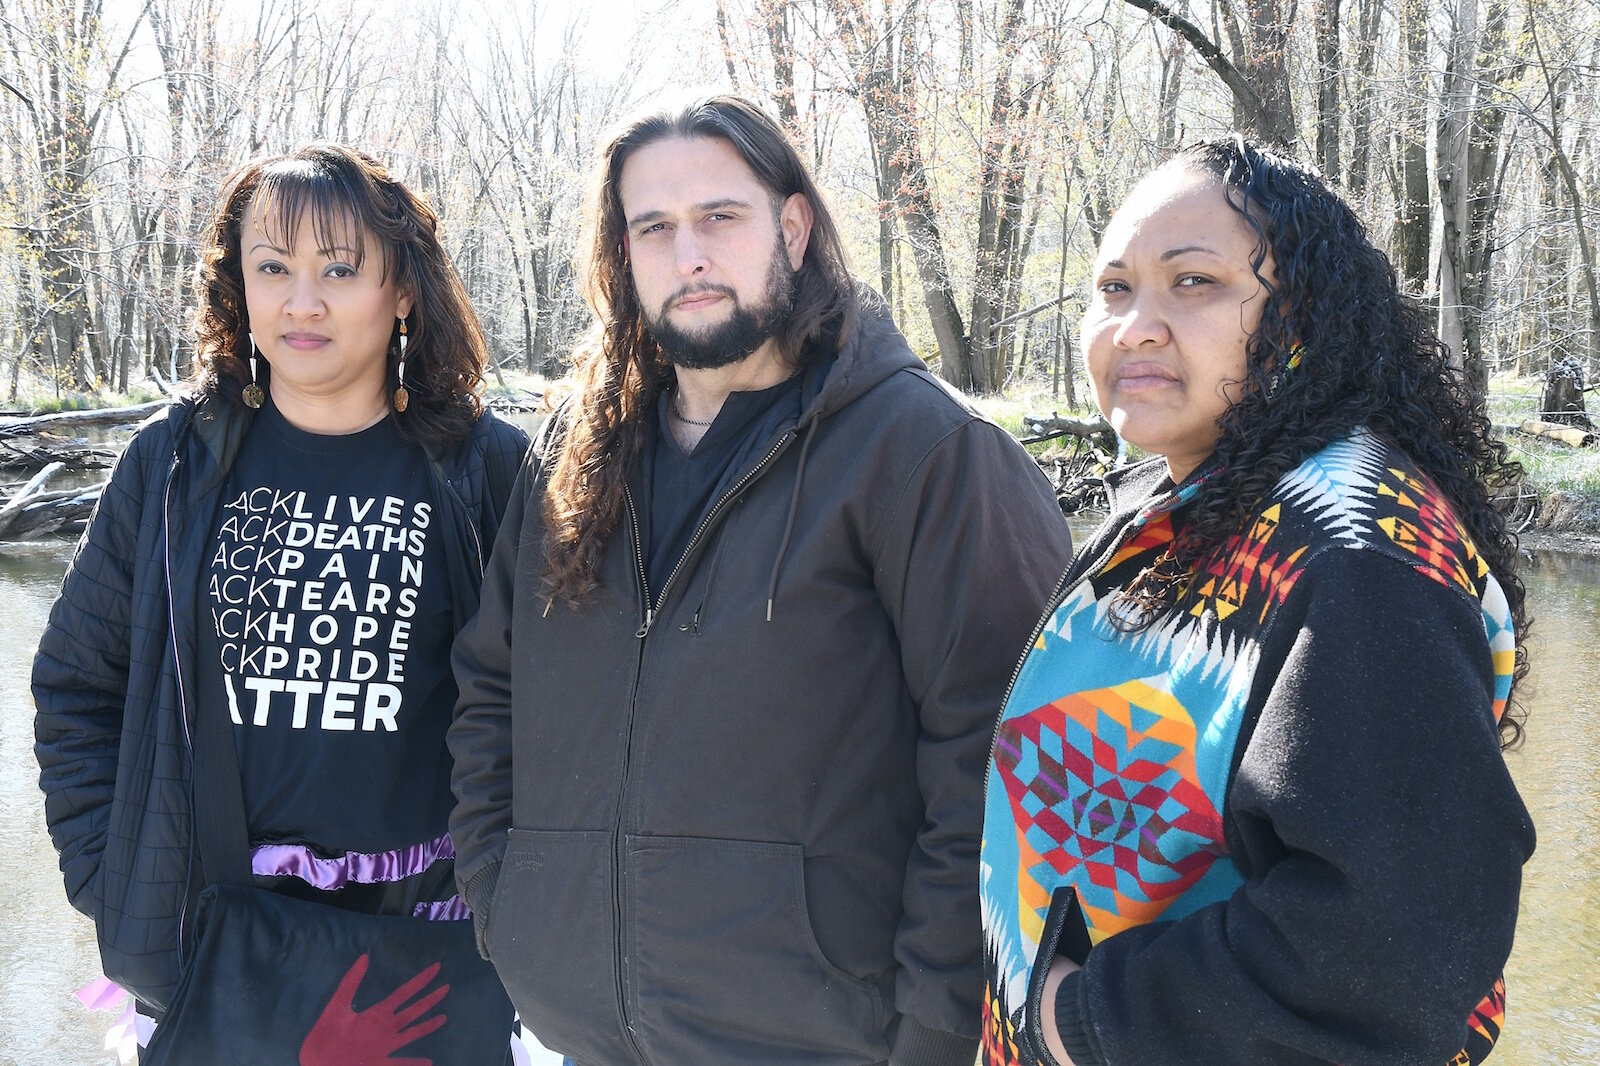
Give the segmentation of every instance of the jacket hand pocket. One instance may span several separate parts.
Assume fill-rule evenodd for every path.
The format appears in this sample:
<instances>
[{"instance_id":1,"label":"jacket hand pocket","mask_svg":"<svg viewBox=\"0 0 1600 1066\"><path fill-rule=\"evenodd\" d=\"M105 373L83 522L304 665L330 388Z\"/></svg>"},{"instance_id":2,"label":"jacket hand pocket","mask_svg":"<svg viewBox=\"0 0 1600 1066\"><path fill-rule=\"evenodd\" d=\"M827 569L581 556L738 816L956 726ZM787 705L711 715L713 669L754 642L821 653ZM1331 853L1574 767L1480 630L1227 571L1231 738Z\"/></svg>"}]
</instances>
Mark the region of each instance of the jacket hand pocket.
<instances>
[{"instance_id":1,"label":"jacket hand pocket","mask_svg":"<svg viewBox=\"0 0 1600 1066\"><path fill-rule=\"evenodd\" d=\"M814 935L805 897L803 852L798 845L703 838L630 836L627 840L624 974L629 1013L648 1056L659 1062L703 1061L705 1048L726 1049L716 1061L819 1064L881 1061L888 1057L882 999L877 985L842 971L823 954Z\"/></svg>"},{"instance_id":2,"label":"jacket hand pocket","mask_svg":"<svg viewBox=\"0 0 1600 1066\"><path fill-rule=\"evenodd\" d=\"M1054 1061L1045 1050L1042 1021L1045 1011L1055 1012L1055 1003L1044 1003L1044 987L1051 964L1057 956L1064 956L1082 967L1092 946L1077 892L1069 885L1061 885L1053 892L1038 950L1029 977L1022 1036L1039 1063L1050 1063Z\"/></svg>"},{"instance_id":3,"label":"jacket hand pocket","mask_svg":"<svg viewBox=\"0 0 1600 1066\"><path fill-rule=\"evenodd\" d=\"M511 828L486 921L483 943L520 1017L546 1046L600 1061L617 1058L617 1048L596 1048L596 1033L617 1033L616 988L612 959L615 941L610 873L612 852L609 833L594 831L539 831Z\"/></svg>"}]
</instances>

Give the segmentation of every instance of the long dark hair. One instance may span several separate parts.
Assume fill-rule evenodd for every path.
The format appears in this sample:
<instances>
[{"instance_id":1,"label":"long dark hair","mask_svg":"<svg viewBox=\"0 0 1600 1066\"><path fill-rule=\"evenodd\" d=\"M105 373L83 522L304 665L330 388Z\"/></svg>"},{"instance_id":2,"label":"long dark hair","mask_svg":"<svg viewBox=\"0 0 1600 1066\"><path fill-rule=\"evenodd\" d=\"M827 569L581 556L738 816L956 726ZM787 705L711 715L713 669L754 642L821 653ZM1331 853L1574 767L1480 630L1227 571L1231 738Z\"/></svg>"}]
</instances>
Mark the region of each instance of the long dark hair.
<instances>
[{"instance_id":1,"label":"long dark hair","mask_svg":"<svg viewBox=\"0 0 1600 1066\"><path fill-rule=\"evenodd\" d=\"M465 439L482 410L479 397L488 353L481 327L463 286L438 238L438 218L432 209L369 155L342 145L315 142L289 154L259 159L243 165L227 179L205 236L198 289L196 384L215 401L242 405L241 391L250 382L248 324L240 250L242 220L245 211L268 212L290 242L308 210L317 239L330 244L353 225L359 267L369 236L379 244L384 275L414 295L408 317L405 381L411 403L396 420L401 434L425 444L451 445ZM387 352L387 392L398 386L398 319ZM272 372L264 359L258 359L257 379L264 389Z\"/></svg>"},{"instance_id":2,"label":"long dark hair","mask_svg":"<svg viewBox=\"0 0 1600 1066\"><path fill-rule=\"evenodd\" d=\"M797 370L823 339L841 340L853 330L859 305L855 287L835 224L797 151L776 122L753 103L729 94L696 99L680 107L649 111L626 122L609 139L598 156L580 241L583 290L596 321L574 355L575 396L567 407L544 500L546 523L546 580L552 596L577 604L594 589L600 554L622 515L624 478L641 453L656 395L674 380L674 371L650 332L636 294L624 247L626 224L618 186L623 166L636 150L669 138L716 138L731 144L777 204L798 192L806 197L815 215L804 259L795 275L793 313L774 336L783 360Z\"/></svg>"},{"instance_id":3,"label":"long dark hair","mask_svg":"<svg viewBox=\"0 0 1600 1066\"><path fill-rule=\"evenodd\" d=\"M1482 396L1470 389L1434 332L1426 309L1400 291L1393 266L1349 206L1312 171L1237 137L1189 146L1163 165L1213 177L1260 241L1252 266L1268 294L1258 327L1246 345L1247 373L1236 400L1218 420L1220 435L1214 454L1221 468L1205 483L1167 561L1143 575L1130 590L1145 619L1177 607L1192 593L1188 579L1240 529L1285 473L1328 444L1363 426L1402 449L1443 493L1506 594L1518 638L1514 682L1527 675L1525 591L1516 568L1517 544L1490 497L1522 475L1503 443L1493 437ZM1522 738L1522 712L1509 703L1500 723L1502 745L1511 747ZM1288 367L1296 344L1302 348L1293 370ZM1270 278L1261 273L1268 256L1273 264Z\"/></svg>"}]
</instances>

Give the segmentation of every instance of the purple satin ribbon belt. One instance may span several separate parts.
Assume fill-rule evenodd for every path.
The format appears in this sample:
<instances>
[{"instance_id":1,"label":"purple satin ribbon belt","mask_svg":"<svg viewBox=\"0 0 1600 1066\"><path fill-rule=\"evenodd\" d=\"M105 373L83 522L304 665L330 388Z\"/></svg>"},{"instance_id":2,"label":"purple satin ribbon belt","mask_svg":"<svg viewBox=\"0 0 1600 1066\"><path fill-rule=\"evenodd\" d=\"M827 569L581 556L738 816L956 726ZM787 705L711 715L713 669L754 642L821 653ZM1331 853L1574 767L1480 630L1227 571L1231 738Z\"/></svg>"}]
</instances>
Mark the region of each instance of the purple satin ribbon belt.
<instances>
[{"instance_id":1,"label":"purple satin ribbon belt","mask_svg":"<svg viewBox=\"0 0 1600 1066\"><path fill-rule=\"evenodd\" d=\"M412 917L434 921L443 921L466 920L472 917L470 910L459 895L452 895L448 900L434 902L420 902L415 905Z\"/></svg>"},{"instance_id":2,"label":"purple satin ribbon belt","mask_svg":"<svg viewBox=\"0 0 1600 1066\"><path fill-rule=\"evenodd\" d=\"M252 872L258 876L294 876L320 889L331 891L340 889L350 882L364 884L399 881L425 871L436 861L455 858L453 843L448 833L435 839L400 849L377 853L349 853L337 858L319 857L302 845L261 845L252 849Z\"/></svg>"}]
</instances>

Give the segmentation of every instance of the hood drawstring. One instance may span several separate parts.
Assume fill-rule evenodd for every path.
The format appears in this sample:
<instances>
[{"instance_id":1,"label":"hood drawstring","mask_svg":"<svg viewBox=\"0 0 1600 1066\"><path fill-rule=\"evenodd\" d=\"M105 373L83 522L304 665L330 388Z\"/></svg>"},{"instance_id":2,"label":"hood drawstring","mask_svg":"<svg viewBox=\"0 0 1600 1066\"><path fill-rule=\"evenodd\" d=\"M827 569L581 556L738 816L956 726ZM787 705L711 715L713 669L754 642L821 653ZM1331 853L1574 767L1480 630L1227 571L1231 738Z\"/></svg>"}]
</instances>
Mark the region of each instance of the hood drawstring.
<instances>
[{"instance_id":1,"label":"hood drawstring","mask_svg":"<svg viewBox=\"0 0 1600 1066\"><path fill-rule=\"evenodd\" d=\"M780 543L770 579L767 602L766 621L772 621L775 596L783 561L790 543L797 516L798 503L803 482L809 449L820 419L813 417L810 421L802 445L784 533Z\"/></svg>"}]
</instances>

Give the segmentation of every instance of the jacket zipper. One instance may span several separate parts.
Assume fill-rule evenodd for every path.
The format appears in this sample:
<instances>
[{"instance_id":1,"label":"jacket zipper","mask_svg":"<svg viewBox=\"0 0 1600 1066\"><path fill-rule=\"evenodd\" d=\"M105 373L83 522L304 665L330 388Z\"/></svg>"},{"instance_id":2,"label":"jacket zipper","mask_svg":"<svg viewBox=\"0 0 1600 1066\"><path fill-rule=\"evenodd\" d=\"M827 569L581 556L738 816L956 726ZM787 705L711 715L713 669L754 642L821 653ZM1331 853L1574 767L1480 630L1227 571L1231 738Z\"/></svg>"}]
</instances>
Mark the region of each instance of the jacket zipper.
<instances>
[{"instance_id":1,"label":"jacket zipper","mask_svg":"<svg viewBox=\"0 0 1600 1066\"><path fill-rule=\"evenodd\" d=\"M700 620L709 600L719 570L721 558L727 547L729 538L725 532L718 540L708 566L706 584L700 596L700 601L696 606L690 622L679 625L678 630L700 636ZM734 506L738 505L737 500Z\"/></svg>"},{"instance_id":2,"label":"jacket zipper","mask_svg":"<svg viewBox=\"0 0 1600 1066\"><path fill-rule=\"evenodd\" d=\"M735 482L707 513L685 547L684 552L666 580L653 606L647 595L646 600L647 609L645 621L637 635L641 638L647 636L661 605L665 604L666 594L705 534L720 516L722 510L779 455L795 437L795 430L791 429L783 434L763 458ZM644 570L638 532L638 523L635 515L634 526L636 553L639 563L642 588ZM627 497L631 512L632 506L631 496Z\"/></svg>"},{"instance_id":3,"label":"jacket zipper","mask_svg":"<svg viewBox=\"0 0 1600 1066\"><path fill-rule=\"evenodd\" d=\"M638 517L630 489L624 483L623 490L633 543L636 574L644 617L636 633L636 665L628 705L628 715L625 729L622 770L619 784L614 827L612 863L615 975L616 1000L624 1035L637 1061L643 1064L647 1061L636 1039L626 1002L624 968L626 964L622 882L624 871L624 851L623 814L628 781L631 768L631 741L644 654L644 639L654 619L653 603L648 587Z\"/></svg>"},{"instance_id":4,"label":"jacket zipper","mask_svg":"<svg viewBox=\"0 0 1600 1066\"><path fill-rule=\"evenodd\" d=\"M635 636L641 639L648 635L654 619L654 602L649 591L642 548L642 536L638 519L638 512L630 490L625 483L623 489L624 500L628 513L630 523L638 583L643 611L643 617Z\"/></svg>"},{"instance_id":5,"label":"jacket zipper","mask_svg":"<svg viewBox=\"0 0 1600 1066\"><path fill-rule=\"evenodd\" d=\"M1004 720L1004 713L1023 668L1043 630L1063 603L1067 592L1100 571L1102 567L1141 526L1130 531L1125 526L1092 563L1074 575L1074 563L1070 562L1057 582L1038 621L1029 635L1006 687L1000 708L997 713L985 768L983 795L987 801L998 736Z\"/></svg>"},{"instance_id":6,"label":"jacket zipper","mask_svg":"<svg viewBox=\"0 0 1600 1066\"><path fill-rule=\"evenodd\" d=\"M795 435L792 429L783 434L763 458L735 482L708 512L692 536L678 562L663 584L659 597L652 597L648 584L637 508L630 489L624 483L623 492L633 544L636 575L643 613L640 625L636 632L638 653L624 737L623 763L616 808L612 862L615 972L617 1003L625 1037L639 1063L649 1062L637 1042L627 1006L624 973L626 954L622 892L624 865L624 814L631 767L632 736L645 651L645 643L667 592L704 535L728 505L786 448Z\"/></svg>"},{"instance_id":7,"label":"jacket zipper","mask_svg":"<svg viewBox=\"0 0 1600 1066\"><path fill-rule=\"evenodd\" d=\"M172 491L182 459L175 453L163 493L163 539L164 573L168 602L169 639L171 644L179 712L185 744L190 760L190 799L191 815L189 861L178 917L177 954L180 971L184 965L184 929L188 899L188 883L193 873L194 831L193 824L193 747L176 630L175 598L173 592L171 534L172 525L170 508Z\"/></svg>"}]
</instances>

